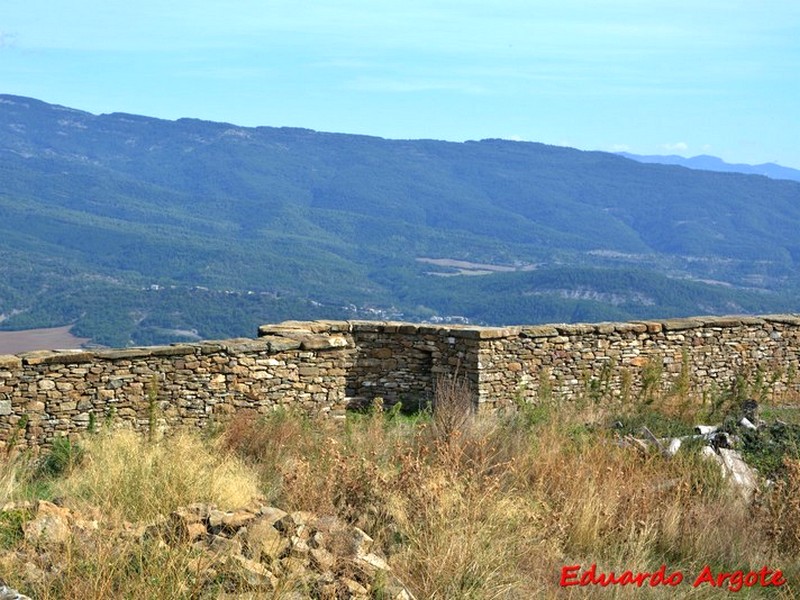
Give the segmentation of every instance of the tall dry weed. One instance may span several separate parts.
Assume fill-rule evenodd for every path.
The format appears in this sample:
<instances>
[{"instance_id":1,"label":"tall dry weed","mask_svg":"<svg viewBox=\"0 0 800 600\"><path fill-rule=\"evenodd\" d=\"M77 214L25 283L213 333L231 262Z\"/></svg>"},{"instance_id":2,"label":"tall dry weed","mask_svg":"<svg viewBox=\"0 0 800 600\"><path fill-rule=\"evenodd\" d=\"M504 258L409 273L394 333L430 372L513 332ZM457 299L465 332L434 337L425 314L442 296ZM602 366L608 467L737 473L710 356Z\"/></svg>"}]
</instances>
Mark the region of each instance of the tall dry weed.
<instances>
[{"instance_id":1,"label":"tall dry weed","mask_svg":"<svg viewBox=\"0 0 800 600\"><path fill-rule=\"evenodd\" d=\"M786 470L786 476L784 480L778 481L767 497L765 508L765 515L768 520L768 530L782 550L796 553L800 552L800 460L787 459L783 460Z\"/></svg>"},{"instance_id":2,"label":"tall dry weed","mask_svg":"<svg viewBox=\"0 0 800 600\"><path fill-rule=\"evenodd\" d=\"M763 522L753 518L736 494L728 493L716 464L703 462L688 451L668 460L656 453L647 455L616 443L612 435L594 427L602 420L593 404L582 411L554 402L542 415L474 419L470 410L457 410L413 425L391 421L377 411L351 419L345 427L335 428L285 415L235 427L234 446L268 474L265 479L277 482L276 503L286 508L335 513L366 530L387 555L395 573L423 598L508 598L555 597L566 592L558 587L558 575L563 564L597 564L609 570L653 571L666 562L674 569L694 570L706 564L730 568L760 568L762 564L793 560L774 556ZM463 385L447 407L470 406L469 390ZM653 596L668 598L668 593L656 591ZM452 395L456 387L442 388Z\"/></svg>"},{"instance_id":3,"label":"tall dry weed","mask_svg":"<svg viewBox=\"0 0 800 600\"><path fill-rule=\"evenodd\" d=\"M85 443L86 456L83 463L55 486L56 493L67 498L79 500L100 508L104 513L117 515L129 520L147 520L193 502L209 502L225 507L237 507L245 505L260 493L258 476L237 457L223 448L221 444L205 441L197 433L181 432L153 444L135 432L120 430L88 438Z\"/></svg>"},{"instance_id":4,"label":"tall dry weed","mask_svg":"<svg viewBox=\"0 0 800 600\"><path fill-rule=\"evenodd\" d=\"M2 457L0 461L0 506L12 501L17 497L20 486L20 466L17 459Z\"/></svg>"},{"instance_id":5,"label":"tall dry weed","mask_svg":"<svg viewBox=\"0 0 800 600\"><path fill-rule=\"evenodd\" d=\"M77 598L89 600L113 600L119 598L147 598L192 599L200 597L200 585L192 576L192 560L195 554L188 545L168 547L153 541L145 543L112 535L104 535L98 532L90 537L73 537L60 549L60 553L41 554L31 551L28 557L37 568L48 574L57 572L58 576L48 576L30 579L26 582L16 574L9 579L9 584L16 585L38 600L57 600Z\"/></svg>"}]
</instances>

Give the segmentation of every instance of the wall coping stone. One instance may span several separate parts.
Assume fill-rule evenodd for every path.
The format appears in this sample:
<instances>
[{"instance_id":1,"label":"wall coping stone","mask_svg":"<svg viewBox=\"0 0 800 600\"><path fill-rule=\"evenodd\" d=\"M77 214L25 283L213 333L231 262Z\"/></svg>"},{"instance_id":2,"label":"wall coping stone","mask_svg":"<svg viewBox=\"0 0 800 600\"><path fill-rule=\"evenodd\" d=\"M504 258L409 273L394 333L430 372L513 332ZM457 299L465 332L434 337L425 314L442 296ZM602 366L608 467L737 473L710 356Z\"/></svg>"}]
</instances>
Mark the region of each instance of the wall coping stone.
<instances>
[{"instance_id":1,"label":"wall coping stone","mask_svg":"<svg viewBox=\"0 0 800 600\"><path fill-rule=\"evenodd\" d=\"M202 341L195 344L199 350L200 354L214 354L223 351L225 345L220 341Z\"/></svg>"},{"instance_id":2,"label":"wall coping stone","mask_svg":"<svg viewBox=\"0 0 800 600\"><path fill-rule=\"evenodd\" d=\"M576 398L582 392L573 386L587 372L596 377L612 357L631 371L635 387L641 379L637 369L662 353L685 350L698 360L694 374L713 372L715 385L731 378L737 366L770 359L796 367L800 359L800 314L758 316L707 316L643 321L486 327L444 324L420 324L391 321L290 321L258 327L259 336L145 347L47 350L0 356L0 442L14 431L14 421L27 412L42 416L26 429L25 444L47 446L54 436L86 430L89 412L104 409L104 403L122 408L117 415L134 427L144 427L141 417L152 372L163 372L170 383L163 388L164 400L171 404L164 417L167 428L183 421L201 427L219 414L222 419L243 407L258 406L259 410L294 403L308 413L340 416L355 398L384 397L391 404L408 396L431 397L434 376L462 371L475 386L473 401L487 410L502 409L516 401L522 387L525 399L535 401L542 369L550 369L564 398ZM623 375L615 370L609 381L609 395L620 395ZM782 390L798 391L800 385L785 377L774 384ZM671 384L678 371L665 371L664 385ZM710 343L720 351L707 352Z\"/></svg>"},{"instance_id":3,"label":"wall coping stone","mask_svg":"<svg viewBox=\"0 0 800 600\"><path fill-rule=\"evenodd\" d=\"M614 323L616 333L635 333L639 334L647 332L647 326L645 323L637 322L632 322L628 323Z\"/></svg>"},{"instance_id":4,"label":"wall coping stone","mask_svg":"<svg viewBox=\"0 0 800 600\"><path fill-rule=\"evenodd\" d=\"M348 322L350 328L349 332L356 332L379 333L384 332L387 323L382 321L366 321L354 320Z\"/></svg>"},{"instance_id":5,"label":"wall coping stone","mask_svg":"<svg viewBox=\"0 0 800 600\"><path fill-rule=\"evenodd\" d=\"M219 342L222 346L222 350L230 354L242 352L246 353L257 352L271 352L270 344L270 340L262 338L253 339L251 338L233 338L235 339L225 340Z\"/></svg>"},{"instance_id":6,"label":"wall coping stone","mask_svg":"<svg viewBox=\"0 0 800 600\"><path fill-rule=\"evenodd\" d=\"M664 331L681 331L703 327L703 320L695 318L676 318L674 319L668 319L661 322L662 327Z\"/></svg>"},{"instance_id":7,"label":"wall coping stone","mask_svg":"<svg viewBox=\"0 0 800 600\"><path fill-rule=\"evenodd\" d=\"M325 320L309 321L303 321L290 320L275 324L266 324L259 327L259 335L263 330L265 335L277 331L283 332L284 331L299 330L314 333L341 332L349 332L351 328L350 321Z\"/></svg>"},{"instance_id":8,"label":"wall coping stone","mask_svg":"<svg viewBox=\"0 0 800 600\"><path fill-rule=\"evenodd\" d=\"M90 362L94 357L94 353L89 351L73 350L41 350L37 351L28 352L17 355L23 360L24 364L33 366L40 364L70 364Z\"/></svg>"},{"instance_id":9,"label":"wall coping stone","mask_svg":"<svg viewBox=\"0 0 800 600\"><path fill-rule=\"evenodd\" d=\"M581 323L577 323L573 324L558 324L554 325L560 335L581 335L590 334L595 332L595 326L591 324Z\"/></svg>"},{"instance_id":10,"label":"wall coping stone","mask_svg":"<svg viewBox=\"0 0 800 600\"><path fill-rule=\"evenodd\" d=\"M22 360L19 356L13 355L0 355L0 368L18 369L22 367Z\"/></svg>"},{"instance_id":11,"label":"wall coping stone","mask_svg":"<svg viewBox=\"0 0 800 600\"><path fill-rule=\"evenodd\" d=\"M538 325L536 326L523 327L520 332L520 336L529 338L548 337L555 337L559 335L559 333L555 326L547 325Z\"/></svg>"},{"instance_id":12,"label":"wall coping stone","mask_svg":"<svg viewBox=\"0 0 800 600\"><path fill-rule=\"evenodd\" d=\"M189 344L185 343L175 343L168 346L153 346L147 347L150 349L153 356L176 356L192 354L196 354L198 348L198 344L194 343Z\"/></svg>"},{"instance_id":13,"label":"wall coping stone","mask_svg":"<svg viewBox=\"0 0 800 600\"><path fill-rule=\"evenodd\" d=\"M708 316L692 317L692 320L696 320L701 322L703 327L732 328L746 326L760 326L765 324L766 320L763 316L732 315L727 316Z\"/></svg>"},{"instance_id":14,"label":"wall coping stone","mask_svg":"<svg viewBox=\"0 0 800 600\"><path fill-rule=\"evenodd\" d=\"M482 327L484 328L456 329L451 329L448 334L454 337L459 337L467 339L495 339L518 336L521 330L519 327L506 327L502 328Z\"/></svg>"},{"instance_id":15,"label":"wall coping stone","mask_svg":"<svg viewBox=\"0 0 800 600\"><path fill-rule=\"evenodd\" d=\"M663 329L662 325L660 322L649 320L645 320L641 321L634 321L633 324L644 325L647 333L660 333Z\"/></svg>"},{"instance_id":16,"label":"wall coping stone","mask_svg":"<svg viewBox=\"0 0 800 600\"><path fill-rule=\"evenodd\" d=\"M763 315L761 318L767 322L771 322L792 325L800 325L800 315L794 314L773 314L771 315Z\"/></svg>"},{"instance_id":17,"label":"wall coping stone","mask_svg":"<svg viewBox=\"0 0 800 600\"><path fill-rule=\"evenodd\" d=\"M706 316L642 321L562 324L545 324L495 327L424 324L395 321L341 320L291 321L260 325L257 338L238 338L156 346L125 348L42 350L0 356L0 368L20 368L24 365L85 363L95 359L114 360L160 356L175 356L224 352L261 352L276 353L294 350L320 350L350 348L354 343L343 334L374 333L397 333L411 335L431 335L479 340L519 337L535 338L593 334L673 332L699 328L731 328L775 323L800 326L800 313L753 315Z\"/></svg>"},{"instance_id":18,"label":"wall coping stone","mask_svg":"<svg viewBox=\"0 0 800 600\"><path fill-rule=\"evenodd\" d=\"M271 353L278 353L286 351L301 349L301 343L299 340L275 336L266 336L269 340L269 348Z\"/></svg>"},{"instance_id":19,"label":"wall coping stone","mask_svg":"<svg viewBox=\"0 0 800 600\"><path fill-rule=\"evenodd\" d=\"M732 328L739 327L743 325L742 317L738 316L708 316L706 317L697 317L698 320L702 322L702 326L706 328Z\"/></svg>"},{"instance_id":20,"label":"wall coping stone","mask_svg":"<svg viewBox=\"0 0 800 600\"><path fill-rule=\"evenodd\" d=\"M116 349L107 349L97 350L94 352L95 356L101 359L113 360L146 357L152 355L151 349L146 347L134 347L136 348Z\"/></svg>"},{"instance_id":21,"label":"wall coping stone","mask_svg":"<svg viewBox=\"0 0 800 600\"><path fill-rule=\"evenodd\" d=\"M338 335L308 335L299 338L300 346L300 350L325 350L339 348L345 348L351 345L344 336Z\"/></svg>"}]
</instances>

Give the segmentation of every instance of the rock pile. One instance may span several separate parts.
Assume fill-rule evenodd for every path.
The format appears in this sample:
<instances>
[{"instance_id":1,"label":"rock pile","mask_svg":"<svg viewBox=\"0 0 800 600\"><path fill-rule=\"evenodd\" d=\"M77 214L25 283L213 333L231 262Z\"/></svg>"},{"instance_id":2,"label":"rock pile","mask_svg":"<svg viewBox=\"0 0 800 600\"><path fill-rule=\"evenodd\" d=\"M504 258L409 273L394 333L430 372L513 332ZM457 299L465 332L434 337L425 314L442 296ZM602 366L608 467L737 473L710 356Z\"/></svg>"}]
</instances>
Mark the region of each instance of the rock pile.
<instances>
[{"instance_id":1,"label":"rock pile","mask_svg":"<svg viewBox=\"0 0 800 600\"><path fill-rule=\"evenodd\" d=\"M280 591L280 598L363 599L378 597L397 600L413 600L413 596L396 577L368 534L334 516L319 517L309 512L286 512L274 507L255 504L241 510L223 511L209 504L192 504L148 524L127 525L122 531L101 532L145 544L154 543L174 548L191 546L193 555L186 572L200 587L224 591L226 598L272 597ZM55 553L73 536L86 535L99 528L98 520L46 501L39 501L34 504L8 505L1 512L24 510L30 512L22 527L25 543L41 552ZM18 566L30 570L30 580L40 579L46 575L29 563ZM0 587L6 598L25 598L9 588Z\"/></svg>"},{"instance_id":2,"label":"rock pile","mask_svg":"<svg viewBox=\"0 0 800 600\"><path fill-rule=\"evenodd\" d=\"M738 490L744 500L751 501L762 483L762 478L757 471L746 463L740 451L743 436L757 439L766 429L767 423L758 417L758 403L750 398L743 403L739 415L729 417L729 422L723 425L695 425L694 434L681 437L667 438L657 438L645 425L640 429L640 436L626 435L619 441L623 445L634 447L645 453L655 447L666 459L674 456L686 442L697 441L701 442L699 450L702 456L719 464L722 475L732 486ZM775 425L786 425L779 421Z\"/></svg>"}]
</instances>

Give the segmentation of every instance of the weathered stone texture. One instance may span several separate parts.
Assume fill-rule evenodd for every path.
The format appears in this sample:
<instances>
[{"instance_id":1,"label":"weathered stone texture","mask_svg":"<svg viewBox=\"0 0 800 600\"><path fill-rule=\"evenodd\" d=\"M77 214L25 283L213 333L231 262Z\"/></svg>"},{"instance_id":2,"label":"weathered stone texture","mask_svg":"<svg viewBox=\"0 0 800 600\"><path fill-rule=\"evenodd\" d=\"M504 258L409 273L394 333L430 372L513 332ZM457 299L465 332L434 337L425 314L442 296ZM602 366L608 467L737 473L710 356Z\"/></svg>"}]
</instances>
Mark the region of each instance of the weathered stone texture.
<instances>
[{"instance_id":1,"label":"weathered stone texture","mask_svg":"<svg viewBox=\"0 0 800 600\"><path fill-rule=\"evenodd\" d=\"M140 429L149 427L152 398L160 427L167 428L180 424L202 427L212 420L224 419L240 409L247 408L263 413L280 406L291 406L312 414L325 414L344 410L347 367L353 350L352 336L337 334L313 351L301 351L302 343L294 339L272 337L145 348L136 348L64 353L47 351L27 353L12 357L4 356L0 362L0 445L13 440L19 445L36 447L48 445L55 436L79 433L94 424L110 421Z\"/></svg>"},{"instance_id":2,"label":"weathered stone texture","mask_svg":"<svg viewBox=\"0 0 800 600\"><path fill-rule=\"evenodd\" d=\"M246 408L265 413L283 405L315 415L339 416L348 405L381 397L387 407L399 402L412 407L422 407L431 402L438 377L456 375L465 377L472 387L476 406L482 411L509 408L520 402L537 402L549 397L573 399L587 396L600 401L639 398L645 379L654 380L656 388L665 391L687 382L697 392L721 390L741 374L759 375L777 394L800 386L800 319L795 315L770 315L762 317L701 317L629 323L563 324L497 328L423 325L393 322L345 321L287 322L259 327L259 337L142 348L83 351L43 351L0 357L0 444L13 443L35 447L49 444L55 436L75 434L108 420L138 428L149 428L152 407L157 408L159 427L168 428L180 424L200 427Z\"/></svg>"}]
</instances>

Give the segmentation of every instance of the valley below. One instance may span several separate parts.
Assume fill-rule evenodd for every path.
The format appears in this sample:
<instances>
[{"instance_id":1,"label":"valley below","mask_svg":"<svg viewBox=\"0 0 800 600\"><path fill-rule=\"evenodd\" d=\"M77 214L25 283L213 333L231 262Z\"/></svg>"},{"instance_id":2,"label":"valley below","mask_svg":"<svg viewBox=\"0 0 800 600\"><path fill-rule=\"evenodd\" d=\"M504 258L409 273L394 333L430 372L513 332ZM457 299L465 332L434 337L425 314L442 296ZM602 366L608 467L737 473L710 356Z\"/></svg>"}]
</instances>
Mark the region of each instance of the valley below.
<instances>
[{"instance_id":1,"label":"valley below","mask_svg":"<svg viewBox=\"0 0 800 600\"><path fill-rule=\"evenodd\" d=\"M0 331L0 354L15 354L37 350L62 349L74 349L79 348L89 341L89 338L81 338L70 333L71 325L62 327L33 329L17 331Z\"/></svg>"},{"instance_id":2,"label":"valley below","mask_svg":"<svg viewBox=\"0 0 800 600\"><path fill-rule=\"evenodd\" d=\"M283 127L245 127L186 118L172 121L119 113L97 115L28 98L0 94L0 329L10 332L73 325L72 334L98 345L117 347L251 336L259 325L290 319L390 319L417 322L465 322L478 325L596 322L705 315L786 313L800 310L800 183L761 176L694 170L680 166L642 163L609 153L496 139L456 143L431 140L397 140ZM75 339L33 342L73 347Z\"/></svg>"}]
</instances>

